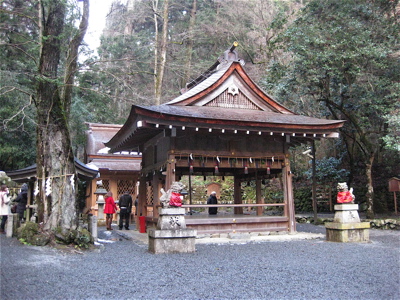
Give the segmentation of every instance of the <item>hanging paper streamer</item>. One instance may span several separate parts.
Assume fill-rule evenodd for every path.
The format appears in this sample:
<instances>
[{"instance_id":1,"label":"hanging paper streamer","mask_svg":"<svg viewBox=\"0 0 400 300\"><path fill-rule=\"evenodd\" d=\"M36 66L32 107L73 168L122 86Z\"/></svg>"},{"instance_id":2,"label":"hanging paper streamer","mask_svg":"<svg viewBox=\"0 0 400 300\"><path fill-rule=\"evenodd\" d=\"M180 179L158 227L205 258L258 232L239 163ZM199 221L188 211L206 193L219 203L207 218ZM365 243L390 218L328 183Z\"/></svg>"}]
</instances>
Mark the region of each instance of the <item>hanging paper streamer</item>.
<instances>
[{"instance_id":1,"label":"hanging paper streamer","mask_svg":"<svg viewBox=\"0 0 400 300\"><path fill-rule=\"evenodd\" d=\"M70 179L70 183L72 187L72 190L75 191L75 177L74 179L75 175L76 174L73 174Z\"/></svg>"},{"instance_id":2,"label":"hanging paper streamer","mask_svg":"<svg viewBox=\"0 0 400 300\"><path fill-rule=\"evenodd\" d=\"M214 171L215 169L215 174L218 174L219 172L219 164L217 163L220 161L217 161L216 163L215 161L215 166Z\"/></svg>"},{"instance_id":3,"label":"hanging paper streamer","mask_svg":"<svg viewBox=\"0 0 400 300\"><path fill-rule=\"evenodd\" d=\"M51 194L52 191L51 188L51 180L49 177L46 181L45 193L47 197L48 196Z\"/></svg>"},{"instance_id":4,"label":"hanging paper streamer","mask_svg":"<svg viewBox=\"0 0 400 300\"><path fill-rule=\"evenodd\" d=\"M39 193L38 181L36 181L35 184L34 192L34 196L37 196Z\"/></svg>"},{"instance_id":5,"label":"hanging paper streamer","mask_svg":"<svg viewBox=\"0 0 400 300\"><path fill-rule=\"evenodd\" d=\"M193 174L194 170L193 172L193 157L192 153L190 153L188 161L189 165L189 170L190 174Z\"/></svg>"},{"instance_id":6,"label":"hanging paper streamer","mask_svg":"<svg viewBox=\"0 0 400 300\"><path fill-rule=\"evenodd\" d=\"M193 174L193 170L194 172L193 167L193 163L190 159L189 162L189 170L190 174Z\"/></svg>"}]
</instances>

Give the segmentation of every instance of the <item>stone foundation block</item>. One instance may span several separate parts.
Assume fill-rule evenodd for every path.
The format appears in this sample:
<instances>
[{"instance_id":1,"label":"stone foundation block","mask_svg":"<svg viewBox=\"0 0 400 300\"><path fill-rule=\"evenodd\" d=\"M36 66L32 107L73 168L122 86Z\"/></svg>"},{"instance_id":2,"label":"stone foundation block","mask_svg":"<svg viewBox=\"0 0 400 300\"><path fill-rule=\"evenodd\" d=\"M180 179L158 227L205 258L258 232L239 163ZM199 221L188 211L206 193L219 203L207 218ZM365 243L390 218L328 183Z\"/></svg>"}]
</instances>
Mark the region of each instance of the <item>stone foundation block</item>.
<instances>
[{"instance_id":1,"label":"stone foundation block","mask_svg":"<svg viewBox=\"0 0 400 300\"><path fill-rule=\"evenodd\" d=\"M12 214L8 215L6 230L6 236L8 237L12 237L17 235L17 230L20 224L19 223L19 215L15 213L16 214Z\"/></svg>"},{"instance_id":2,"label":"stone foundation block","mask_svg":"<svg viewBox=\"0 0 400 300\"><path fill-rule=\"evenodd\" d=\"M174 230L164 230L148 229L149 242L148 246L149 252L156 254L171 253L186 253L195 252L195 243L197 232L198 231L190 229Z\"/></svg>"},{"instance_id":3,"label":"stone foundation block","mask_svg":"<svg viewBox=\"0 0 400 300\"><path fill-rule=\"evenodd\" d=\"M370 226L369 222L345 223L341 223L331 222L329 223L325 223L326 231L326 240L333 242L369 242L369 230Z\"/></svg>"}]
</instances>

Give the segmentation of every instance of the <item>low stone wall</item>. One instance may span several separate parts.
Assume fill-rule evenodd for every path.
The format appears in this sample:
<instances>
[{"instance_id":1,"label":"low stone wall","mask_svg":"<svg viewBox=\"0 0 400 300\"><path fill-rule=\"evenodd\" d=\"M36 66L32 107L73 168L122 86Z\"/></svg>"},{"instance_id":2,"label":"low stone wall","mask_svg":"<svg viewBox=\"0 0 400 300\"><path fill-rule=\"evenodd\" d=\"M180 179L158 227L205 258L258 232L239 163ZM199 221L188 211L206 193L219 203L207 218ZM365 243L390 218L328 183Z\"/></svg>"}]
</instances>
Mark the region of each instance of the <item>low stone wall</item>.
<instances>
[{"instance_id":1,"label":"low stone wall","mask_svg":"<svg viewBox=\"0 0 400 300\"><path fill-rule=\"evenodd\" d=\"M397 230L400 230L400 219L375 219L371 220L365 219L360 220L363 222L369 222L372 229ZM314 223L314 217L310 216L298 216L300 217L296 217L296 222L299 223ZM333 218L318 218L318 220L319 224L323 224L327 222L333 222Z\"/></svg>"},{"instance_id":2,"label":"low stone wall","mask_svg":"<svg viewBox=\"0 0 400 300\"><path fill-rule=\"evenodd\" d=\"M375 219L373 220L368 220L370 223L371 228L380 229L399 230L400 230L400 220L396 219Z\"/></svg>"},{"instance_id":3,"label":"low stone wall","mask_svg":"<svg viewBox=\"0 0 400 300\"><path fill-rule=\"evenodd\" d=\"M297 223L314 223L314 217L310 216L300 216L295 218ZM333 222L333 218L318 218L318 223L320 224L324 224L326 222Z\"/></svg>"}]
</instances>

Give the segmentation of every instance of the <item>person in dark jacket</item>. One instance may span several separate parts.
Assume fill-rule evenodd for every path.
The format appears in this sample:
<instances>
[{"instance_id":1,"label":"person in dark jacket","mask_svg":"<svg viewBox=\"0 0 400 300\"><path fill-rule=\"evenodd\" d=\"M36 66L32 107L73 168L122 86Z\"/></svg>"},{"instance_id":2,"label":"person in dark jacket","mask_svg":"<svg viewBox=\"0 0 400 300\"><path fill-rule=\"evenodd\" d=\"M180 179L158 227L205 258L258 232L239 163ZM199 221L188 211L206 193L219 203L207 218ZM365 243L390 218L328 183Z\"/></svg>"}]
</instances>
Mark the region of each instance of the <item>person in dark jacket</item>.
<instances>
[{"instance_id":1,"label":"person in dark jacket","mask_svg":"<svg viewBox=\"0 0 400 300\"><path fill-rule=\"evenodd\" d=\"M14 201L18 203L17 204L16 213L18 213L20 222L23 223L24 223L24 211L25 213L28 197L28 187L26 183L24 183L21 188L21 190L17 197Z\"/></svg>"},{"instance_id":2,"label":"person in dark jacket","mask_svg":"<svg viewBox=\"0 0 400 300\"><path fill-rule=\"evenodd\" d=\"M132 209L132 197L130 196L128 191L124 191L126 192L120 197L118 205L119 205L120 211L119 229L122 231L124 219L125 221L125 229L129 231L129 222L130 216Z\"/></svg>"},{"instance_id":3,"label":"person in dark jacket","mask_svg":"<svg viewBox=\"0 0 400 300\"><path fill-rule=\"evenodd\" d=\"M217 200L216 193L214 190L210 195L208 199L207 200L207 204L217 204ZM218 213L217 212L218 208L216 207L209 207L209 213L210 215L214 215Z\"/></svg>"}]
</instances>

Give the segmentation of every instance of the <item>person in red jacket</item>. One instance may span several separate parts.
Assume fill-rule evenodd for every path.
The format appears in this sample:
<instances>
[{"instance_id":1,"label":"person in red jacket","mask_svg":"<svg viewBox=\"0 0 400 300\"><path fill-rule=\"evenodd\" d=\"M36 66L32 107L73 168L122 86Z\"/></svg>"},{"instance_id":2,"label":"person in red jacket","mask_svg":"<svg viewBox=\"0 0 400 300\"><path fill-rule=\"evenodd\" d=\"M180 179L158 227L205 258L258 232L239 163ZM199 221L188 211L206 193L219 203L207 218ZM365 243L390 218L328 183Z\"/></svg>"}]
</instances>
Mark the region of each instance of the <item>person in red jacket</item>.
<instances>
[{"instance_id":1,"label":"person in red jacket","mask_svg":"<svg viewBox=\"0 0 400 300\"><path fill-rule=\"evenodd\" d=\"M117 211L117 207L113 198L113 195L111 191L109 191L105 196L105 203L104 210L104 214L106 214L106 224L107 230L112 230L111 226L113 217L113 214Z\"/></svg>"}]
</instances>

